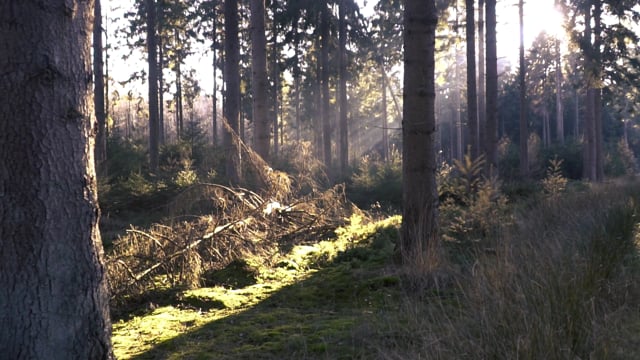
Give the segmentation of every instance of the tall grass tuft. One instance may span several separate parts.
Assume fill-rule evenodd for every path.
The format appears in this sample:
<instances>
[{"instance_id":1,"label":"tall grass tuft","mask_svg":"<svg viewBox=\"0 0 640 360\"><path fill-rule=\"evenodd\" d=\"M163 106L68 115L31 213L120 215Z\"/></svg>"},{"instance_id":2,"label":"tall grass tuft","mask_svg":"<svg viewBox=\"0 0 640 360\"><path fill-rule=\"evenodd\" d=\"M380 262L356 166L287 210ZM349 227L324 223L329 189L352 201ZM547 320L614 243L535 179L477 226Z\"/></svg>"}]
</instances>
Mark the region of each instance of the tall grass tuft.
<instances>
[{"instance_id":1,"label":"tall grass tuft","mask_svg":"<svg viewBox=\"0 0 640 360\"><path fill-rule=\"evenodd\" d=\"M418 298L408 295L404 301L403 318L387 318L385 328L375 337L381 358L398 359L408 358L435 359L625 359L640 358L637 336L632 332L640 328L640 264L638 260L638 220L640 185L614 185L593 186L593 192L570 195L542 202L518 215L516 224L500 234L495 253L480 253L469 271L460 271L449 292Z\"/></svg>"}]
</instances>

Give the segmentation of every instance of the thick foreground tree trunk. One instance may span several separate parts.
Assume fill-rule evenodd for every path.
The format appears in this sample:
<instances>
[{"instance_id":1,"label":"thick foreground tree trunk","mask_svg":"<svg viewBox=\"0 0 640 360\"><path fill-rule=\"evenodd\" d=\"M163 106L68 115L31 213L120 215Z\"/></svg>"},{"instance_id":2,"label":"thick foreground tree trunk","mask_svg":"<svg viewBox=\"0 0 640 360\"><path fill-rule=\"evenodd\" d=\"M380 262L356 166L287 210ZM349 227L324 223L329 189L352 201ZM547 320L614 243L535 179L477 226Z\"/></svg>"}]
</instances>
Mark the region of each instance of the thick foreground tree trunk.
<instances>
[{"instance_id":1,"label":"thick foreground tree trunk","mask_svg":"<svg viewBox=\"0 0 640 360\"><path fill-rule=\"evenodd\" d=\"M411 266L423 266L433 255L433 250L437 248L437 210L438 200L435 176L437 170L435 148L436 135L435 112L435 86L434 75L435 31L437 23L437 14L434 0L406 0L405 5L404 59L405 65L404 79L403 138L403 214L402 237L400 244L400 250L404 263Z\"/></svg>"},{"instance_id":2,"label":"thick foreground tree trunk","mask_svg":"<svg viewBox=\"0 0 640 360\"><path fill-rule=\"evenodd\" d=\"M5 359L113 359L110 340L111 327L101 241L99 233L94 156L94 134L90 54L93 14L93 1L54 0L45 2L23 1L0 1L0 93L3 97L0 105L0 226L0 357Z\"/></svg>"}]
</instances>

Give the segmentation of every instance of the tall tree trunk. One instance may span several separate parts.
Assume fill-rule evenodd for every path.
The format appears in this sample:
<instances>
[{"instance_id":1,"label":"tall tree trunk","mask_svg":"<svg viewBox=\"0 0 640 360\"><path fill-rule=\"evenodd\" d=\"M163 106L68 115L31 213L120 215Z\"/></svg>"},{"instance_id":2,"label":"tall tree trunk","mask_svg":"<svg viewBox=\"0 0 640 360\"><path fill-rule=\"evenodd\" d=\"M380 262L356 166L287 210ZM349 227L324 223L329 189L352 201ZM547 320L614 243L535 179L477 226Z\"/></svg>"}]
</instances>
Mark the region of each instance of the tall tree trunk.
<instances>
[{"instance_id":1,"label":"tall tree trunk","mask_svg":"<svg viewBox=\"0 0 640 360\"><path fill-rule=\"evenodd\" d=\"M595 76L593 84L594 108L594 129L596 173L596 181L600 182L604 180L604 164L603 133L602 104L602 66L602 27L601 23L602 13L602 0L592 0L594 3L594 55Z\"/></svg>"},{"instance_id":2,"label":"tall tree trunk","mask_svg":"<svg viewBox=\"0 0 640 360\"><path fill-rule=\"evenodd\" d=\"M437 24L437 14L434 0L405 0L404 47L405 51L403 131L403 214L402 235L399 248L402 258L406 265L418 267L418 271L437 255L438 241L437 209L438 200L435 176L437 170L435 148L436 127L435 120L435 84L434 77L435 31Z\"/></svg>"},{"instance_id":3,"label":"tall tree trunk","mask_svg":"<svg viewBox=\"0 0 640 360\"><path fill-rule=\"evenodd\" d=\"M382 128L382 156L384 162L388 161L389 153L388 125L387 98L387 93L386 78L384 64L382 66L382 74L381 78L382 84L382 120L381 124Z\"/></svg>"},{"instance_id":4,"label":"tall tree trunk","mask_svg":"<svg viewBox=\"0 0 640 360\"><path fill-rule=\"evenodd\" d=\"M479 142L478 152L486 155L485 151L486 131L486 76L485 45L486 41L485 32L485 18L484 14L485 8L485 0L479 0L478 5L478 22L477 26L478 30L478 95L478 144Z\"/></svg>"},{"instance_id":5,"label":"tall tree trunk","mask_svg":"<svg viewBox=\"0 0 640 360\"><path fill-rule=\"evenodd\" d=\"M175 67L176 85L176 92L175 96L176 100L177 127L177 140L179 141L182 139L184 126L183 93L182 88L182 75L181 68L182 54L178 55ZM174 34L176 46L180 46L180 40L181 42L178 29L174 29ZM179 52L182 50L178 50Z\"/></svg>"},{"instance_id":6,"label":"tall tree trunk","mask_svg":"<svg viewBox=\"0 0 640 360\"><path fill-rule=\"evenodd\" d=\"M156 15L156 5L155 0L147 0L146 4L147 6L147 33L148 75L148 91L149 113L149 143L150 165L150 170L155 173L158 170L159 142L158 97L158 82L157 41L156 26L157 22Z\"/></svg>"},{"instance_id":7,"label":"tall tree trunk","mask_svg":"<svg viewBox=\"0 0 640 360\"><path fill-rule=\"evenodd\" d=\"M347 41L345 11L345 0L341 0L339 3L339 79L339 109L340 107L339 120L340 166L341 177L347 177L349 155L348 142L348 119L347 86L347 70L346 47Z\"/></svg>"},{"instance_id":8,"label":"tall tree trunk","mask_svg":"<svg viewBox=\"0 0 640 360\"><path fill-rule=\"evenodd\" d=\"M315 113L312 120L314 129L314 146L317 157L319 160L324 161L323 142L323 116L322 114L323 110L322 91L323 87L322 82L322 74L321 51L320 46L321 40L316 36L316 77L317 75L315 98Z\"/></svg>"},{"instance_id":9,"label":"tall tree trunk","mask_svg":"<svg viewBox=\"0 0 640 360\"><path fill-rule=\"evenodd\" d=\"M217 130L218 126L217 111L217 49L218 45L217 38L217 3L213 8L212 44L212 53L213 57L212 64L213 79L212 100L212 145L215 147L218 143Z\"/></svg>"},{"instance_id":10,"label":"tall tree trunk","mask_svg":"<svg viewBox=\"0 0 640 360\"><path fill-rule=\"evenodd\" d=\"M251 0L251 15L250 19L251 23L251 29L252 83L251 87L253 94L252 100L254 135L254 149L265 161L269 162L270 133L267 106L268 87L267 76L265 18L265 0Z\"/></svg>"},{"instance_id":11,"label":"tall tree trunk","mask_svg":"<svg viewBox=\"0 0 640 360\"><path fill-rule=\"evenodd\" d=\"M321 33L321 79L322 109L321 107L323 134L323 159L328 171L330 171L331 167L331 117L329 91L329 35L330 37L329 11L328 4L322 4L320 31Z\"/></svg>"},{"instance_id":12,"label":"tall tree trunk","mask_svg":"<svg viewBox=\"0 0 640 360\"><path fill-rule=\"evenodd\" d=\"M562 84L563 80L562 71L561 60L560 45L560 41L557 37L555 40L556 65L555 68L556 73L555 77L556 83L556 125L557 139L559 144L564 144L564 119L562 97Z\"/></svg>"},{"instance_id":13,"label":"tall tree trunk","mask_svg":"<svg viewBox=\"0 0 640 360\"><path fill-rule=\"evenodd\" d=\"M96 0L94 10L93 45L94 100L95 113L97 124L95 153L96 167L100 173L103 169L102 164L107 159L106 146L106 125L105 98L103 66L102 21L101 3L100 0Z\"/></svg>"},{"instance_id":14,"label":"tall tree trunk","mask_svg":"<svg viewBox=\"0 0 640 360\"><path fill-rule=\"evenodd\" d=\"M279 125L279 107L280 101L279 97L280 93L280 71L278 61L278 54L277 35L274 35L274 39L272 59L273 73L273 123L272 121L274 148L274 153L277 158L280 150L280 141L279 136L280 132ZM274 21L274 29L275 27L275 19Z\"/></svg>"},{"instance_id":15,"label":"tall tree trunk","mask_svg":"<svg viewBox=\"0 0 640 360\"><path fill-rule=\"evenodd\" d=\"M574 125L575 129L574 130L575 134L574 134L576 139L578 139L580 134L580 130L579 123L580 119L579 108L580 108L579 103L579 99L580 95L578 89L576 89L574 94L575 98L575 120L574 118L575 123Z\"/></svg>"},{"instance_id":16,"label":"tall tree trunk","mask_svg":"<svg viewBox=\"0 0 640 360\"><path fill-rule=\"evenodd\" d=\"M105 34L104 54L105 74L105 103L105 132L104 136L105 138L105 142L108 141L110 135L109 122L111 112L110 109L110 103L109 99L110 95L109 88L109 55L108 50L110 46L108 36L108 21L103 25Z\"/></svg>"},{"instance_id":17,"label":"tall tree trunk","mask_svg":"<svg viewBox=\"0 0 640 360\"><path fill-rule=\"evenodd\" d=\"M94 1L74 1L41 3L29 1L1 1L0 8L0 66L2 70L0 113L0 219L0 357L7 359L113 359L108 301L109 297L103 262L103 252L98 223L99 216L94 156L94 113L92 95L90 54Z\"/></svg>"},{"instance_id":18,"label":"tall tree trunk","mask_svg":"<svg viewBox=\"0 0 640 360\"><path fill-rule=\"evenodd\" d=\"M162 39L158 37L158 103L159 135L159 144L165 144L165 135L164 112L164 78L163 74L164 64L164 55Z\"/></svg>"},{"instance_id":19,"label":"tall tree trunk","mask_svg":"<svg viewBox=\"0 0 640 360\"><path fill-rule=\"evenodd\" d=\"M520 89L519 130L519 149L520 173L523 178L527 178L529 173L528 146L528 118L527 120L528 105L526 99L526 83L525 81L526 69L524 43L524 0L519 0L519 11L520 33L519 62L519 84Z\"/></svg>"},{"instance_id":20,"label":"tall tree trunk","mask_svg":"<svg viewBox=\"0 0 640 360\"><path fill-rule=\"evenodd\" d=\"M498 85L497 62L496 23L496 0L487 0L486 3L486 95L486 135L485 150L487 157L487 168L489 174L497 174L498 165L497 150L497 145L498 141L497 134L497 115L497 101Z\"/></svg>"},{"instance_id":21,"label":"tall tree trunk","mask_svg":"<svg viewBox=\"0 0 640 360\"><path fill-rule=\"evenodd\" d=\"M547 148L549 147L551 143L550 126L550 118L549 111L546 107L542 109L542 114L543 120L542 118L543 126L543 148Z\"/></svg>"},{"instance_id":22,"label":"tall tree trunk","mask_svg":"<svg viewBox=\"0 0 640 360\"><path fill-rule=\"evenodd\" d=\"M476 73L475 37L474 0L465 0L466 4L466 46L467 68L467 118L469 133L470 155L473 159L477 158L479 154L478 112Z\"/></svg>"},{"instance_id":23,"label":"tall tree trunk","mask_svg":"<svg viewBox=\"0 0 640 360\"><path fill-rule=\"evenodd\" d=\"M226 86L225 97L225 119L228 123L229 129L225 127L224 136L224 145L226 149L227 158L226 165L226 173L228 180L232 183L238 183L242 180L242 175L240 159L240 145L238 141L240 134L240 110L239 106L240 94L240 79L239 64L240 60L238 26L238 0L225 0L224 4L225 30L225 40L224 44L225 56L225 64L224 69Z\"/></svg>"},{"instance_id":24,"label":"tall tree trunk","mask_svg":"<svg viewBox=\"0 0 640 360\"><path fill-rule=\"evenodd\" d=\"M213 60L212 66L213 68L213 87L212 92L213 90L212 97L212 142L213 146L217 146L218 142L217 131L218 126L217 111L217 75L216 56L217 52L215 49L215 41L214 39Z\"/></svg>"},{"instance_id":25,"label":"tall tree trunk","mask_svg":"<svg viewBox=\"0 0 640 360\"><path fill-rule=\"evenodd\" d=\"M459 36L459 14L458 1L456 0L455 3L455 31L454 54L454 59L455 63L454 68L454 73L453 98L455 109L454 114L455 118L456 136L456 159L462 160L464 151L463 146L463 127L461 113L460 83L460 73L459 50L458 42Z\"/></svg>"},{"instance_id":26,"label":"tall tree trunk","mask_svg":"<svg viewBox=\"0 0 640 360\"><path fill-rule=\"evenodd\" d=\"M590 0L585 12L585 22L584 41L590 49L584 52L584 63L585 75L587 87L586 92L584 130L585 135L583 156L584 172L584 177L591 181L596 181L597 179L595 134L596 130L594 113L595 105L595 97L594 90L592 85L596 78L595 71L596 65L592 49L593 45L591 40L593 33L591 23L592 18L591 13L591 5L593 0Z\"/></svg>"}]
</instances>

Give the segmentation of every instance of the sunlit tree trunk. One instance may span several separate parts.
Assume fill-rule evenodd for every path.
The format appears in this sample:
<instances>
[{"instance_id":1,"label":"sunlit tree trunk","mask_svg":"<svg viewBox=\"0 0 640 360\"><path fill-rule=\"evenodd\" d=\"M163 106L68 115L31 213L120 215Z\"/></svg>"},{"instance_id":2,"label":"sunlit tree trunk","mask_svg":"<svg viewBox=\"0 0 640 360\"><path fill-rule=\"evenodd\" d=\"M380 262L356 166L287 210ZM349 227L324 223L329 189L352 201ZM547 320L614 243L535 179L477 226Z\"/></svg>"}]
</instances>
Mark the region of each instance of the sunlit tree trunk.
<instances>
[{"instance_id":1,"label":"sunlit tree trunk","mask_svg":"<svg viewBox=\"0 0 640 360\"><path fill-rule=\"evenodd\" d=\"M485 151L487 158L487 168L489 174L497 174L498 159L497 156L497 145L498 141L497 134L497 96L498 90L497 57L496 26L496 0L487 0L486 3L486 128Z\"/></svg>"},{"instance_id":2,"label":"sunlit tree trunk","mask_svg":"<svg viewBox=\"0 0 640 360\"><path fill-rule=\"evenodd\" d=\"M239 64L240 60L238 26L238 4L237 0L225 0L224 4L225 32L225 40L224 44L225 58L225 64L224 68L226 85L224 113L229 129L225 127L224 134L224 145L227 157L226 164L226 173L228 180L232 183L239 183L242 178L240 150L239 143L236 138L240 135L240 77Z\"/></svg>"},{"instance_id":3,"label":"sunlit tree trunk","mask_svg":"<svg viewBox=\"0 0 640 360\"><path fill-rule=\"evenodd\" d=\"M519 130L519 149L520 171L521 176L524 178L528 177L529 171L528 148L528 118L527 120L528 105L526 99L526 83L525 81L526 69L524 43L524 0L519 0L519 11L520 33L519 62L519 85L520 89Z\"/></svg>"},{"instance_id":4,"label":"sunlit tree trunk","mask_svg":"<svg viewBox=\"0 0 640 360\"><path fill-rule=\"evenodd\" d=\"M158 97L158 66L156 26L157 22L156 15L156 5L155 0L147 0L146 4L147 6L147 42L148 68L149 72L148 77L148 92L149 114L149 143L150 165L150 169L153 173L158 170L159 142Z\"/></svg>"},{"instance_id":5,"label":"sunlit tree trunk","mask_svg":"<svg viewBox=\"0 0 640 360\"><path fill-rule=\"evenodd\" d=\"M404 79L403 138L403 214L402 235L400 243L400 250L404 263L410 266L419 267L426 265L434 256L438 247L437 214L438 197L435 179L436 169L435 139L436 135L435 112L435 84L434 77L435 31L437 24L437 14L434 0L405 0L404 59L405 64Z\"/></svg>"},{"instance_id":6,"label":"sunlit tree trunk","mask_svg":"<svg viewBox=\"0 0 640 360\"><path fill-rule=\"evenodd\" d=\"M0 92L2 98L0 108L0 225L0 358L8 359L113 359L108 301L109 301L98 222L99 215L94 161L95 129L92 93L91 39L94 12L94 1L1 1L0 6Z\"/></svg>"},{"instance_id":7,"label":"sunlit tree trunk","mask_svg":"<svg viewBox=\"0 0 640 360\"><path fill-rule=\"evenodd\" d=\"M251 87L253 94L252 100L254 135L254 149L265 161L269 161L270 133L267 106L268 87L267 76L265 20L265 0L251 0L251 28L252 82Z\"/></svg>"},{"instance_id":8,"label":"sunlit tree trunk","mask_svg":"<svg viewBox=\"0 0 640 360\"><path fill-rule=\"evenodd\" d=\"M466 0L466 46L467 68L467 118L469 133L470 154L473 159L479 156L478 111L476 72L475 32L474 0Z\"/></svg>"}]
</instances>

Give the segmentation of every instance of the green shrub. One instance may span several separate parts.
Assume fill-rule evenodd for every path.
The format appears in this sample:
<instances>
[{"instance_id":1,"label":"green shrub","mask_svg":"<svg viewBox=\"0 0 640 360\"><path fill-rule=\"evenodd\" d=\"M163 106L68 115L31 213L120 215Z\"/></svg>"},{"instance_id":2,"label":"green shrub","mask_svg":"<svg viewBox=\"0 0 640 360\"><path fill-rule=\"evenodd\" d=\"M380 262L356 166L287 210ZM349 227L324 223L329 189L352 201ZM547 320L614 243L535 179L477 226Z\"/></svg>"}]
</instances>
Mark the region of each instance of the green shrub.
<instances>
[{"instance_id":1,"label":"green shrub","mask_svg":"<svg viewBox=\"0 0 640 360\"><path fill-rule=\"evenodd\" d=\"M348 195L352 201L362 208L369 208L376 203L384 209L401 209L402 203L402 164L400 155L396 149L386 162L373 155L363 157L358 165L356 170L353 175L348 190Z\"/></svg>"}]
</instances>

